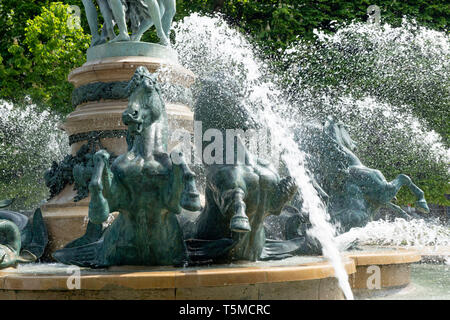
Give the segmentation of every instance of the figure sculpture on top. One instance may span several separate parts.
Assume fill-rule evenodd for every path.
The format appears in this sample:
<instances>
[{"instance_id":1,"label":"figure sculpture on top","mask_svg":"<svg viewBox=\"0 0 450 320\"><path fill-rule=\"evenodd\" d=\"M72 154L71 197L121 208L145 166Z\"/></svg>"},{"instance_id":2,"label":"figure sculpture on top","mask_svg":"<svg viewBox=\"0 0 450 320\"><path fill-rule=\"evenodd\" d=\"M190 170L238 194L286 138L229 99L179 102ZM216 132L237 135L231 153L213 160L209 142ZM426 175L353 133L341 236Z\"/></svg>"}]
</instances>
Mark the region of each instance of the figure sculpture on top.
<instances>
[{"instance_id":1,"label":"figure sculpture on top","mask_svg":"<svg viewBox=\"0 0 450 320\"><path fill-rule=\"evenodd\" d=\"M109 38L110 42L131 41L140 41L143 35L151 26L155 25L156 31L161 44L166 46L169 45L169 37L171 24L176 11L176 0L97 0L101 12L104 19L104 24L101 35L98 34L98 24L96 8L92 0L83 0L83 2L92 36L91 47L99 44L105 43ZM130 21L132 32L132 36L129 35L128 30L127 21ZM120 34L116 35L113 28L116 23Z\"/></svg>"}]
</instances>

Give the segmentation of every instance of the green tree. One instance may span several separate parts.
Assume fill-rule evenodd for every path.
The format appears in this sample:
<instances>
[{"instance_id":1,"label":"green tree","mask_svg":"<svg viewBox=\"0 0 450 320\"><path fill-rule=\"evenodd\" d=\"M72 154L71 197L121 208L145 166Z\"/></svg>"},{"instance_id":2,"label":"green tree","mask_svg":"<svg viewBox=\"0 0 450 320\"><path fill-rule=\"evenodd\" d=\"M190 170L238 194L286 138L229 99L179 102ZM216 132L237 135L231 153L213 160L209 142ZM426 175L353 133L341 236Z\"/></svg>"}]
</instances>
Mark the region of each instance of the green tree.
<instances>
[{"instance_id":1,"label":"green tree","mask_svg":"<svg viewBox=\"0 0 450 320\"><path fill-rule=\"evenodd\" d=\"M70 70L83 64L85 60L85 52L89 45L90 35L84 33L82 28L68 23L72 17L69 11L69 6L60 2L52 2L47 6L43 6L40 14L24 22L16 16L16 10L12 9L1 19L6 19L6 25L11 27L10 33L21 32L17 36L2 43L0 55L0 98L20 104L28 96L36 103L43 108L50 108L59 112L66 113L71 111L70 97L73 86L67 82L67 76ZM34 7L23 5L30 12L34 12ZM22 23L21 28L12 26L17 23Z\"/></svg>"}]
</instances>

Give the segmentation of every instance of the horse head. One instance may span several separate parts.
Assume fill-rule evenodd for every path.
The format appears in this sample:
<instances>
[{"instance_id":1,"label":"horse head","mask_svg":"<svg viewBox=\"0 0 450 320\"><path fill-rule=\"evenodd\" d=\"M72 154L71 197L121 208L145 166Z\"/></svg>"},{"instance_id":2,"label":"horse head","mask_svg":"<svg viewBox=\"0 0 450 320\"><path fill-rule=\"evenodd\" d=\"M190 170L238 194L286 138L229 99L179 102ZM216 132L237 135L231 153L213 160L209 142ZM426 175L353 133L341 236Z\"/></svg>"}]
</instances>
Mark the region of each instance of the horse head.
<instances>
[{"instance_id":1,"label":"horse head","mask_svg":"<svg viewBox=\"0 0 450 320\"><path fill-rule=\"evenodd\" d=\"M330 115L325 122L323 128L324 133L330 138L336 142L341 146L346 148L352 151L356 150L357 144L350 136L347 130L349 126L344 124L343 122L337 121Z\"/></svg>"},{"instance_id":2,"label":"horse head","mask_svg":"<svg viewBox=\"0 0 450 320\"><path fill-rule=\"evenodd\" d=\"M161 89L157 81L157 75L149 72L146 67L140 66L136 70L127 87L129 99L127 108L122 115L122 120L124 124L128 126L128 131L129 135L134 136L144 135L154 123L161 123L162 131L162 143L167 149L167 116L164 102L162 98Z\"/></svg>"}]
</instances>

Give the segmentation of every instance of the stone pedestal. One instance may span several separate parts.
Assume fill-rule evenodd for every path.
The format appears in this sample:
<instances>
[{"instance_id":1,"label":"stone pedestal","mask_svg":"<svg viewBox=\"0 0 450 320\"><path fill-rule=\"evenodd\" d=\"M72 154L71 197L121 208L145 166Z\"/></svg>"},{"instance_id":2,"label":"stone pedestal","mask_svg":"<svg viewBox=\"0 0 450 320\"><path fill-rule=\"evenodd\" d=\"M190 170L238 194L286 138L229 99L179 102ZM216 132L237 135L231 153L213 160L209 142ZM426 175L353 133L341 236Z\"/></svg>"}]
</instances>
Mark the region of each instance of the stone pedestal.
<instances>
[{"instance_id":1,"label":"stone pedestal","mask_svg":"<svg viewBox=\"0 0 450 320\"><path fill-rule=\"evenodd\" d=\"M130 42L123 42L101 45L88 49L86 63L69 74L68 79L74 86L72 101L75 110L67 116L66 120L61 127L68 135L71 146L71 152L74 156L77 151L93 137L109 152L118 155L123 153L128 149L125 138L126 128L122 122L122 112L127 108L126 82L130 80L138 66L145 66L151 72L158 72L162 86L174 89L178 93L188 90L194 81L195 77L193 73L178 64L176 52L169 48L157 44ZM61 192L46 203L41 208L49 233L49 241L47 257L55 250L61 248L68 242L82 235L85 230L88 211L89 197L77 202L73 201L77 193L73 189L73 185L67 185ZM190 107L180 94L176 95L164 94L170 129L183 128L191 132L193 128L193 114ZM169 149L173 146L169 142Z\"/></svg>"}]
</instances>

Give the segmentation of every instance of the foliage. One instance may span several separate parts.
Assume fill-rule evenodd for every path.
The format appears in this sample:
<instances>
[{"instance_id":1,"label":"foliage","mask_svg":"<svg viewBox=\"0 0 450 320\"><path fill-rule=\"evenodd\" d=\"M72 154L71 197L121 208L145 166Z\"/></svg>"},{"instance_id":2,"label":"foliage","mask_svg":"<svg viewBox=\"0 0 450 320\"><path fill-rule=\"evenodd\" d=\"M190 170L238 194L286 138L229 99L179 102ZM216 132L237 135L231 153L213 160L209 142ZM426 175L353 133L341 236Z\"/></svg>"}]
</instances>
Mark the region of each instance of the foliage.
<instances>
[{"instance_id":1,"label":"foliage","mask_svg":"<svg viewBox=\"0 0 450 320\"><path fill-rule=\"evenodd\" d=\"M367 18L366 13L368 5L377 4L381 9L381 16L383 21L396 26L400 25L404 16L416 19L419 24L440 30L447 29L450 17L450 4L444 0L433 1L429 0L414 1L410 0L402 1L380 0L375 1L363 0L350 1L334 0L261 0L257 1L243 0L214 1L200 0L178 1L180 16L188 13L190 8L194 12L208 13L214 10L222 12L228 21L251 35L259 44L268 49L267 53L276 55L277 49L286 47L299 36L304 39L314 39L313 29L335 31L335 28L331 22L342 23L354 20L363 21Z\"/></svg>"},{"instance_id":2,"label":"foliage","mask_svg":"<svg viewBox=\"0 0 450 320\"><path fill-rule=\"evenodd\" d=\"M29 96L33 102L45 107L50 105L53 110L65 113L71 110L69 99L73 86L67 82L67 74L74 68L81 65L85 60L85 52L89 45L90 36L84 33L82 28L75 27L67 22L71 17L69 13L69 6L59 2L53 2L47 6L43 6L40 14L25 22L20 15L16 17L16 9L11 9L6 16L5 24L11 28L9 33L21 32L17 37L7 38L1 47L0 58L0 76L1 82L0 97L16 103L24 101L25 97ZM19 2L19 7L23 5L25 10L36 9ZM2 3L2 11L6 9ZM22 24L18 28L15 24Z\"/></svg>"}]
</instances>

